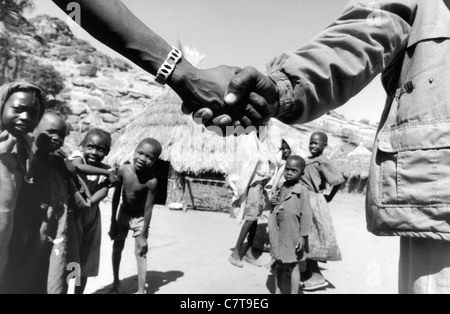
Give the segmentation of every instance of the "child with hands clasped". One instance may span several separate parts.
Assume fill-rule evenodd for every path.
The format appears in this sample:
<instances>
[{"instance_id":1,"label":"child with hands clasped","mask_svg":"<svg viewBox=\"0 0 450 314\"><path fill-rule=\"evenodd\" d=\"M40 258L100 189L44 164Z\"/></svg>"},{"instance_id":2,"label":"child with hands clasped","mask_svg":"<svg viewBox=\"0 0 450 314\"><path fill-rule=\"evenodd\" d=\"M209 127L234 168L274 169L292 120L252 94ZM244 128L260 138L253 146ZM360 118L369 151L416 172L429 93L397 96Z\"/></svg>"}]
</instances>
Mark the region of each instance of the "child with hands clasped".
<instances>
[{"instance_id":1,"label":"child with hands clasped","mask_svg":"<svg viewBox=\"0 0 450 314\"><path fill-rule=\"evenodd\" d=\"M135 252L138 268L138 294L146 294L146 281L148 244L147 242L150 223L152 216L154 202L157 184L157 180L152 170L152 167L159 157L162 151L161 144L154 139L149 138L142 141L138 146L135 152L133 163L122 166L118 172L118 181L113 198L111 229L109 235L114 242L113 249L113 261L114 281L111 293L121 293L119 276L119 272L121 257L128 231L132 229L135 240ZM117 210L122 196L122 204L119 211Z\"/></svg>"},{"instance_id":2,"label":"child with hands clasped","mask_svg":"<svg viewBox=\"0 0 450 314\"><path fill-rule=\"evenodd\" d=\"M292 156L287 159L284 174L286 181L278 187L272 199L272 204L274 207L269 219L269 234L271 249L271 255L276 260L275 265L275 290L277 294L281 294L282 279L287 267L291 275L291 294L298 294L300 285L300 269L299 262L305 259L305 252L308 252L308 238L312 225L312 217L309 194L308 190L300 183L300 179L304 172L305 167L305 163L304 159L298 156Z\"/></svg>"},{"instance_id":3,"label":"child with hands clasped","mask_svg":"<svg viewBox=\"0 0 450 314\"><path fill-rule=\"evenodd\" d=\"M91 207L76 212L77 229L79 248L81 275L80 285L75 288L75 294L83 294L89 277L95 277L99 275L101 239L102 231L101 216L99 204L103 200L108 196L109 189L118 181L115 170L102 162L110 151L112 143L111 134L101 129L93 129L87 133L79 151L75 151L70 158L77 172L85 182L91 196Z\"/></svg>"}]
</instances>

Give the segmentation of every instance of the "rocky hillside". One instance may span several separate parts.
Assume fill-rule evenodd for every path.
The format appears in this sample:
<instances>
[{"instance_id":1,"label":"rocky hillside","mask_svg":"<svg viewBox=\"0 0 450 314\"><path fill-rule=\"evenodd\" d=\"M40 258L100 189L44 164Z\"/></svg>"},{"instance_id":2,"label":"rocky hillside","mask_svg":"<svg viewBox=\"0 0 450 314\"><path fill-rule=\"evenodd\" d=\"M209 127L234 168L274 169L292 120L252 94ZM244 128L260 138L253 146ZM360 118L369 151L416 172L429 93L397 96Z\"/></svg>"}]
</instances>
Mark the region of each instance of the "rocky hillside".
<instances>
[{"instance_id":1,"label":"rocky hillside","mask_svg":"<svg viewBox=\"0 0 450 314\"><path fill-rule=\"evenodd\" d=\"M20 40L27 44L24 53L34 57L41 63L53 66L63 77L65 87L59 94L52 96L49 103L51 107L59 110L65 115L70 126L70 134L66 140L68 150L73 150L79 145L85 132L91 128L102 128L112 133L116 139L127 125L140 114L149 101L162 93L164 88L155 83L152 76L128 63L120 59L113 59L95 49L90 43L75 37L66 23L58 19L45 16L40 16L29 20L26 33ZM332 113L307 125L295 126L296 131L291 134L300 144L305 155L308 149L309 134L320 129L330 134L330 143L327 154L344 172L350 178L356 178L354 183L350 183L348 190L364 191L370 151L376 131L376 126L346 121L344 117ZM357 148L356 154L348 156Z\"/></svg>"},{"instance_id":2,"label":"rocky hillside","mask_svg":"<svg viewBox=\"0 0 450 314\"><path fill-rule=\"evenodd\" d=\"M66 117L71 131L67 141L68 150L78 146L84 133L91 128L101 128L110 132L116 137L143 109L149 101L163 92L164 88L155 83L152 76L120 59L113 59L97 50L88 42L75 38L66 23L58 19L45 16L39 16L30 20L30 31L34 31L33 35L26 39L30 48L28 52L42 64L52 65L63 77L65 87L57 96L50 96L49 106L61 111Z\"/></svg>"}]
</instances>

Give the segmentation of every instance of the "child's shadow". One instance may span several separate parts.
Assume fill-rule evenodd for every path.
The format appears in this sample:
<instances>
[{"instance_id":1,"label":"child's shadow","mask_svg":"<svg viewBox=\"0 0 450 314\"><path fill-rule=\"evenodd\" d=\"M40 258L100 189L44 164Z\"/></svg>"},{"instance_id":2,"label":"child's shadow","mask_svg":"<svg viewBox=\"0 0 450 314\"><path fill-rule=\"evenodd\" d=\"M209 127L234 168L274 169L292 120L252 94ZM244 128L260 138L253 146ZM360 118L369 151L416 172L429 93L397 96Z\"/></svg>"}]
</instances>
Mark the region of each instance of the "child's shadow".
<instances>
[{"instance_id":1,"label":"child's shadow","mask_svg":"<svg viewBox=\"0 0 450 314\"><path fill-rule=\"evenodd\" d=\"M266 283L266 286L271 294L275 294L275 275L273 270L271 270ZM285 274L283 280L281 289L281 293L284 294L291 294L290 277L288 274ZM299 294L304 294L300 288L299 290Z\"/></svg>"},{"instance_id":2,"label":"child's shadow","mask_svg":"<svg viewBox=\"0 0 450 314\"><path fill-rule=\"evenodd\" d=\"M184 276L184 273L180 271L173 271L163 272L151 271L147 273L147 282L148 286L147 290L147 294L155 294L162 287L171 283ZM137 292L138 288L138 280L137 276L133 276L122 280L121 281L122 294L133 294ZM93 294L108 294L112 287L111 285L95 291Z\"/></svg>"}]
</instances>

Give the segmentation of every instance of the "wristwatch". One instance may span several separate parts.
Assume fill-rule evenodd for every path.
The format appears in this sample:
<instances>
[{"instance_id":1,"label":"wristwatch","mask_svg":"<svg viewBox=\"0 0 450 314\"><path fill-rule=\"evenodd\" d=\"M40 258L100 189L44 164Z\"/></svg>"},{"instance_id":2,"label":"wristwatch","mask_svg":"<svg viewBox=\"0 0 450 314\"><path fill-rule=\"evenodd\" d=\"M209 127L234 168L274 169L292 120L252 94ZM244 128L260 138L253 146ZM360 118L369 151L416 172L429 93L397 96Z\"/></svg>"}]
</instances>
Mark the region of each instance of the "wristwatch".
<instances>
[{"instance_id":1,"label":"wristwatch","mask_svg":"<svg viewBox=\"0 0 450 314\"><path fill-rule=\"evenodd\" d=\"M167 80L173 72L174 71L176 66L181 60L183 55L181 51L174 47L173 48L168 55L167 58L158 71L155 80L158 84L165 85Z\"/></svg>"}]
</instances>

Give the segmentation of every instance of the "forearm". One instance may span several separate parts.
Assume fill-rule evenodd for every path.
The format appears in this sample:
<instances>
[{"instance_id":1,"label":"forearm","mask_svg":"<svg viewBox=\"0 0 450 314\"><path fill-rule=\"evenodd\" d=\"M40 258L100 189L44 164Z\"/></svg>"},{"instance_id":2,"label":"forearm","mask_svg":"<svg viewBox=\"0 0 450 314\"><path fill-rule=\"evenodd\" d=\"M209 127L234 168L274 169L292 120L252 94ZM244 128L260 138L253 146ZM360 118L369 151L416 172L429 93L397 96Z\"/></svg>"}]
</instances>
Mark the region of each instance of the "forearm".
<instances>
[{"instance_id":1,"label":"forearm","mask_svg":"<svg viewBox=\"0 0 450 314\"><path fill-rule=\"evenodd\" d=\"M331 200L334 199L334 198L339 191L341 187L342 184L338 185L337 185L333 187L329 195Z\"/></svg>"},{"instance_id":2,"label":"forearm","mask_svg":"<svg viewBox=\"0 0 450 314\"><path fill-rule=\"evenodd\" d=\"M81 11L81 26L99 41L121 54L151 74L156 75L158 70L164 62L172 48L165 40L155 33L140 20L119 0L79 0ZM183 59L176 69L168 83L175 91L184 88L183 83L186 77L191 77L196 70L190 63ZM51 0L68 14L67 5L74 1L68 0Z\"/></svg>"},{"instance_id":3,"label":"forearm","mask_svg":"<svg viewBox=\"0 0 450 314\"><path fill-rule=\"evenodd\" d=\"M112 209L111 218L111 222L116 222L117 213L120 202L121 194L121 185L117 185L113 196L112 203Z\"/></svg>"},{"instance_id":4,"label":"forearm","mask_svg":"<svg viewBox=\"0 0 450 314\"><path fill-rule=\"evenodd\" d=\"M310 200L309 192L307 192L301 195L301 202L302 214L300 220L300 236L305 237L306 237L311 233L313 226L313 218Z\"/></svg>"},{"instance_id":5,"label":"forearm","mask_svg":"<svg viewBox=\"0 0 450 314\"><path fill-rule=\"evenodd\" d=\"M145 209L144 220L143 234L142 234L147 240L151 220L152 218L153 209L153 205L151 205L151 206Z\"/></svg>"},{"instance_id":6,"label":"forearm","mask_svg":"<svg viewBox=\"0 0 450 314\"><path fill-rule=\"evenodd\" d=\"M91 199L92 203L92 205L96 205L98 204L105 199L108 195L109 188L103 188L97 192L93 195Z\"/></svg>"},{"instance_id":7,"label":"forearm","mask_svg":"<svg viewBox=\"0 0 450 314\"><path fill-rule=\"evenodd\" d=\"M417 0L406 1L386 0L381 1L366 0L362 1L354 1L334 23L297 51L286 53L272 60L268 66L268 73L277 84L280 94L278 118L288 123L304 123L312 120L346 103L349 99L357 94L385 69L406 46L417 5ZM371 25L369 18L376 13L375 25ZM373 11L374 4L379 4L379 10Z\"/></svg>"},{"instance_id":8,"label":"forearm","mask_svg":"<svg viewBox=\"0 0 450 314\"><path fill-rule=\"evenodd\" d=\"M171 49L169 44L151 30L143 23L119 0L79 0L76 2L80 5L81 13L80 18L81 26L94 37L103 43L126 57L140 66L154 74L159 67L164 61ZM67 7L71 0L54 0L52 1L68 14Z\"/></svg>"},{"instance_id":9,"label":"forearm","mask_svg":"<svg viewBox=\"0 0 450 314\"><path fill-rule=\"evenodd\" d=\"M77 172L86 175L97 175L104 176L108 177L110 173L108 170L96 167L86 164L78 164L74 166L77 168Z\"/></svg>"}]
</instances>

